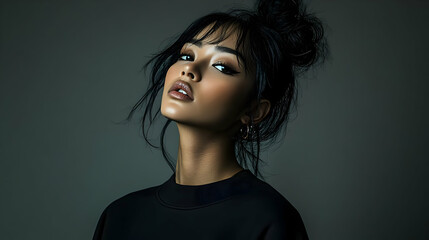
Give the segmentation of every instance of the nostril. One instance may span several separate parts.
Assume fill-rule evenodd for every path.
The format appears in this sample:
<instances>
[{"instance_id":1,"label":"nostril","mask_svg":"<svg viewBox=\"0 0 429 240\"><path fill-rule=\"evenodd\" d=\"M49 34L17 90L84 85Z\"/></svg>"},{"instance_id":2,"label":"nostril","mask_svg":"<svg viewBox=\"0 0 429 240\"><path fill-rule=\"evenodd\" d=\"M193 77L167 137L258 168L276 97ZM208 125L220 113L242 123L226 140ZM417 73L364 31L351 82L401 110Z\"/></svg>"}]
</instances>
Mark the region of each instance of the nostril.
<instances>
[{"instance_id":1,"label":"nostril","mask_svg":"<svg viewBox=\"0 0 429 240\"><path fill-rule=\"evenodd\" d=\"M191 72L181 71L181 75L184 76L189 76L193 81L195 79L195 75Z\"/></svg>"}]
</instances>

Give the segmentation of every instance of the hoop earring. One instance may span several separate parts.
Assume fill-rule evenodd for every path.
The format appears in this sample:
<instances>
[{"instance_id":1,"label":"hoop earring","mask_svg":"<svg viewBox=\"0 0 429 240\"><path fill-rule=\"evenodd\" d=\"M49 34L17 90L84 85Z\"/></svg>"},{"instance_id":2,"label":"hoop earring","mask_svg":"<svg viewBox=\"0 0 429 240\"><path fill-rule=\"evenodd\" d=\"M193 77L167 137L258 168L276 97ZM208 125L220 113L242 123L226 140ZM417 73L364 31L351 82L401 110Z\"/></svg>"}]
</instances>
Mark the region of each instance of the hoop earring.
<instances>
[{"instance_id":1,"label":"hoop earring","mask_svg":"<svg viewBox=\"0 0 429 240\"><path fill-rule=\"evenodd\" d=\"M246 125L246 133L244 137L243 135L244 131L243 128L240 128L240 132L243 139L246 140L247 140L248 136L249 136L249 132L250 132L252 127L246 124L245 127Z\"/></svg>"}]
</instances>

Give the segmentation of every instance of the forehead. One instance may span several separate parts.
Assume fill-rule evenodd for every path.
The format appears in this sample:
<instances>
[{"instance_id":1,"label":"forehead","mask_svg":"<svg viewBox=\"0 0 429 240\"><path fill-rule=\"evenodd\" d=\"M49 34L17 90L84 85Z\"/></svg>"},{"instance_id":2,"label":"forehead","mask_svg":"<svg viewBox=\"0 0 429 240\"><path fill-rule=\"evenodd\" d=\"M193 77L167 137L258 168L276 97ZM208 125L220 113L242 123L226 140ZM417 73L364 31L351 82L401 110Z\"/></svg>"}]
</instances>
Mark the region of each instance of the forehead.
<instances>
[{"instance_id":1,"label":"forehead","mask_svg":"<svg viewBox=\"0 0 429 240\"><path fill-rule=\"evenodd\" d=\"M227 27L223 26L220 27L214 31L212 29L214 22L203 29L195 36L192 38L200 41L200 39L203 43L210 44L217 44L231 48L235 50L238 38L238 36L235 28L231 26Z\"/></svg>"}]
</instances>

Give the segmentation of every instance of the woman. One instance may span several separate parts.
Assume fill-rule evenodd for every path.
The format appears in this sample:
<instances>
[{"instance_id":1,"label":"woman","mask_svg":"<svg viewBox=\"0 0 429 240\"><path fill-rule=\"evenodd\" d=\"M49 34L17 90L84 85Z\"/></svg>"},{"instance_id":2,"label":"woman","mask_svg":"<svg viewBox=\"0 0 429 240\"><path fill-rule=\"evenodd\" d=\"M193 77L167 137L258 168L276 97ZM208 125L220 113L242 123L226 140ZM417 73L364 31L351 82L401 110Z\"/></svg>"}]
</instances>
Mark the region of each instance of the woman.
<instances>
[{"instance_id":1,"label":"woman","mask_svg":"<svg viewBox=\"0 0 429 240\"><path fill-rule=\"evenodd\" d=\"M161 144L162 152L173 171L171 177L161 185L130 193L114 201L103 211L92 239L295 239L308 239L307 233L299 213L282 195L267 183L257 178L261 144L271 145L286 124L290 108L296 96L295 77L323 58L327 50L321 22L315 17L307 13L301 1L284 1L262 0L257 3L255 11L233 9L226 13L213 13L198 19L188 27L174 43L152 58L145 66L152 64L151 81L147 91L130 112L128 120L139 106L146 105L142 121L143 134L148 143L147 129L160 112L167 120L161 133ZM173 120L176 124L180 135L176 169L172 164L164 148L164 134L167 127ZM162 91L161 108L152 115L152 110L157 96ZM253 165L254 173L247 169L247 160Z\"/></svg>"}]
</instances>

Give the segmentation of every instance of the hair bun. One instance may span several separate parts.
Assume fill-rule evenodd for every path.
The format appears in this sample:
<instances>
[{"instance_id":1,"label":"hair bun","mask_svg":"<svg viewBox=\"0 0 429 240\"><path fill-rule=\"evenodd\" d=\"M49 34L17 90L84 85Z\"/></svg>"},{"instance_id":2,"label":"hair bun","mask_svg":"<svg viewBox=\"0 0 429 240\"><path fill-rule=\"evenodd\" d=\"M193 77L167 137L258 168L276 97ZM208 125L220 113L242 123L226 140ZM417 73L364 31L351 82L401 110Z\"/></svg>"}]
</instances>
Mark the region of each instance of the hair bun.
<instances>
[{"instance_id":1,"label":"hair bun","mask_svg":"<svg viewBox=\"0 0 429 240\"><path fill-rule=\"evenodd\" d=\"M324 32L323 26L320 20L311 14L307 13L306 9L301 0L258 0L257 5L256 14L262 22L263 24L279 33L284 41L286 50L291 59L292 63L296 66L306 68L316 62L320 56L325 56L324 52L326 45L324 37L323 38Z\"/></svg>"}]
</instances>

